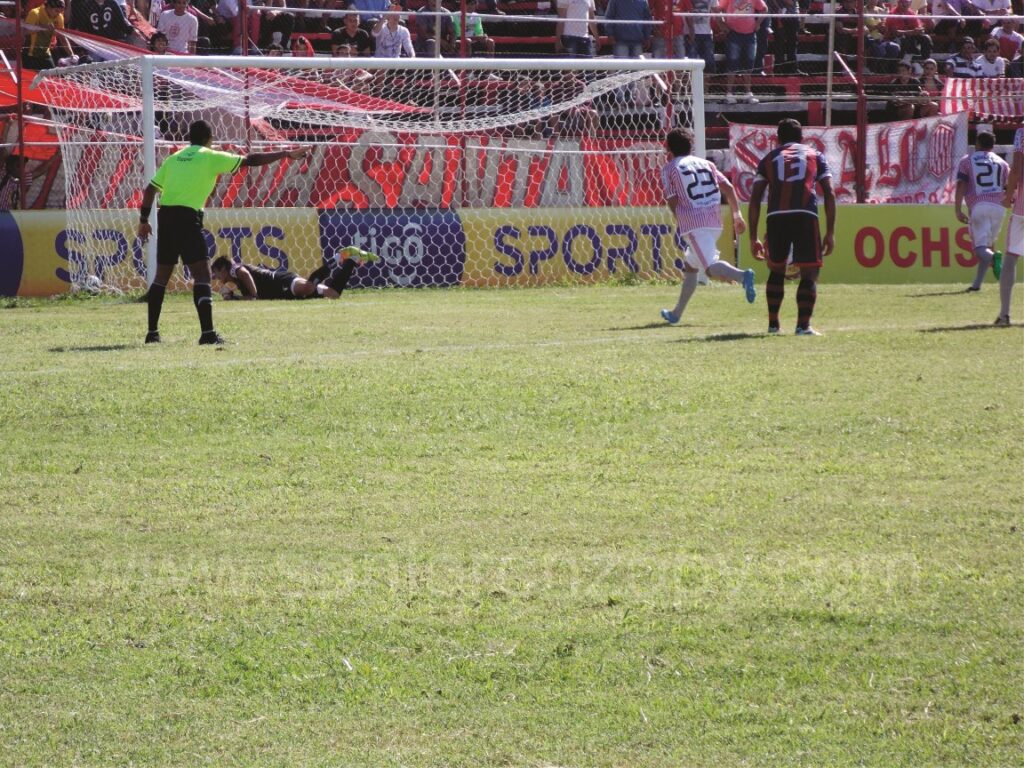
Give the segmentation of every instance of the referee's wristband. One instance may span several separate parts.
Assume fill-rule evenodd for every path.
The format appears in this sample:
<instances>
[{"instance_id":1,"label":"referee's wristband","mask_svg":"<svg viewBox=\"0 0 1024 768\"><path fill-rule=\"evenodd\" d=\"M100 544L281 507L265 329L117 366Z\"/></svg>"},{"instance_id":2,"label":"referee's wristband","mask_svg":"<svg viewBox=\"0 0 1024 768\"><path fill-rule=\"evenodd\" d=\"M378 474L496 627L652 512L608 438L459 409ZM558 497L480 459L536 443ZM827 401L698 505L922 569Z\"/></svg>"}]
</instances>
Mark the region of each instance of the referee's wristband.
<instances>
[{"instance_id":1,"label":"referee's wristband","mask_svg":"<svg viewBox=\"0 0 1024 768\"><path fill-rule=\"evenodd\" d=\"M141 206L140 211L140 224L147 224L153 206Z\"/></svg>"}]
</instances>

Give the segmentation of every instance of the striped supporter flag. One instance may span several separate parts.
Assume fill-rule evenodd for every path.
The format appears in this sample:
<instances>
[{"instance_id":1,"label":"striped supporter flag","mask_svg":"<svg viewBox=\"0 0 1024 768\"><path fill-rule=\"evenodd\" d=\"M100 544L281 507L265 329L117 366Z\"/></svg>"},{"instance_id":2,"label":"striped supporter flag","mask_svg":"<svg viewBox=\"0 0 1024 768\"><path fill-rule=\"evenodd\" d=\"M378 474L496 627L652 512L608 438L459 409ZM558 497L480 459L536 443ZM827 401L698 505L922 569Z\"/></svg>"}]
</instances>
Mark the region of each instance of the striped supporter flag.
<instances>
[{"instance_id":1,"label":"striped supporter flag","mask_svg":"<svg viewBox=\"0 0 1024 768\"><path fill-rule=\"evenodd\" d=\"M942 114L954 114L962 112L970 112L977 120L1015 122L1015 118L1024 117L1024 78L948 78L945 83L943 95Z\"/></svg>"}]
</instances>

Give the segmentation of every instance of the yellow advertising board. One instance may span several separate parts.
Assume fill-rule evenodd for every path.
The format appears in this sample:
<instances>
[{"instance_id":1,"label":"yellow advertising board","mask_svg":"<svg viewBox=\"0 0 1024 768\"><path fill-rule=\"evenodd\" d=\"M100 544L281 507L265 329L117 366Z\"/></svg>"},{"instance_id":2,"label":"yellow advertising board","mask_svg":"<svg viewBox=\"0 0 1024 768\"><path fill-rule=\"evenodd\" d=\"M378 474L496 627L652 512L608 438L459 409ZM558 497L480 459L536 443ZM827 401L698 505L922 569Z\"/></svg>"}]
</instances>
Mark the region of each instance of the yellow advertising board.
<instances>
[{"instance_id":1,"label":"yellow advertising board","mask_svg":"<svg viewBox=\"0 0 1024 768\"><path fill-rule=\"evenodd\" d=\"M362 242L362 247L374 248L373 234L392 218L418 228L417 245L423 250L408 280L399 280L404 250L383 252L377 276L357 280L355 285L404 284L495 286L601 282L629 277L678 279L683 257L673 216L663 207L636 208L559 208L470 210L439 212L381 211L375 212L317 211L311 208L249 209L210 209L204 223L209 254L306 274L341 245ZM955 220L951 206L903 205L846 205L838 210L835 252L826 259L821 279L828 283L952 283L970 280L975 264L968 228ZM68 227L63 211L0 213L0 295L45 296L68 291L71 282L92 274L118 286L143 288L145 281L145 252L135 237L137 212L125 210L78 218L89 223ZM736 261L729 215L722 215L726 226L718 245L725 259ZM750 258L747 236L739 237L739 266L753 266L763 278L765 265ZM434 265L427 272L445 269L443 282L430 282L420 274L431 258ZM1005 247L1005 225L997 246Z\"/></svg>"},{"instance_id":2,"label":"yellow advertising board","mask_svg":"<svg viewBox=\"0 0 1024 768\"><path fill-rule=\"evenodd\" d=\"M47 296L67 292L74 281L93 274L105 282L127 287L145 287L145 249L135 236L138 218L137 211L104 211L102 216L84 217L86 225L68 226L65 212L37 211L0 213L0 295ZM215 209L209 211L204 222L205 235L211 257L224 256L275 269L282 268L307 273L320 264L320 229L317 210L293 209Z\"/></svg>"},{"instance_id":3,"label":"yellow advertising board","mask_svg":"<svg viewBox=\"0 0 1024 768\"><path fill-rule=\"evenodd\" d=\"M675 239L676 226L672 214L664 208L578 208L495 210L466 210L459 213L465 233L466 257L463 285L538 285L567 282L599 282L630 275L675 277L679 274L683 253ZM722 243L729 242L728 253L732 252L731 235L723 235Z\"/></svg>"},{"instance_id":4,"label":"yellow advertising board","mask_svg":"<svg viewBox=\"0 0 1024 768\"><path fill-rule=\"evenodd\" d=\"M629 209L541 209L525 211L467 211L460 213L466 233L467 259L464 284L530 285L571 280L604 281L636 265L644 276L660 275L671 277L677 275L682 254L676 241L673 217L664 207ZM976 264L968 227L956 221L952 206L908 205L848 205L838 207L834 253L826 259L821 280L834 283L908 284L969 282ZM718 245L724 259L736 260L728 208L723 210L724 229ZM747 235L738 238L740 267L753 267L762 279L767 273L763 263L752 260ZM996 248L1004 249L1007 217ZM759 232L763 238L766 222L762 219Z\"/></svg>"},{"instance_id":5,"label":"yellow advertising board","mask_svg":"<svg viewBox=\"0 0 1024 768\"><path fill-rule=\"evenodd\" d=\"M958 222L951 205L845 205L838 208L835 232L835 251L825 259L821 278L823 282L889 284L970 282L977 264L968 227ZM742 236L740 253L743 265L753 265L762 277L767 273L762 263L751 261L748 236ZM1006 243L1007 214L995 250L1004 250ZM759 234L764 237L765 223L762 219ZM822 211L820 226L824 233L824 215Z\"/></svg>"}]
</instances>

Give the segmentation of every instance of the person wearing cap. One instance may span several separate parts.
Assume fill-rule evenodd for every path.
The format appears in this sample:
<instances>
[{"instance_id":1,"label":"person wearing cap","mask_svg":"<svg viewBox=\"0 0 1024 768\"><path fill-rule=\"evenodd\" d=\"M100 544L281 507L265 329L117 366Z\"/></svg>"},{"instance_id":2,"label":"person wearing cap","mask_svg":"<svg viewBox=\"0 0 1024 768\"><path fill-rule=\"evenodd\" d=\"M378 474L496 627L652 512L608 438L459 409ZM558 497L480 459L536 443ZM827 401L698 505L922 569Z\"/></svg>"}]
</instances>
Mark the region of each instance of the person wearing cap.
<instances>
[{"instance_id":1,"label":"person wearing cap","mask_svg":"<svg viewBox=\"0 0 1024 768\"><path fill-rule=\"evenodd\" d=\"M976 62L978 55L974 39L966 35L961 41L958 53L948 58L945 63L946 76L958 78L975 78L981 76L981 68Z\"/></svg>"},{"instance_id":2,"label":"person wearing cap","mask_svg":"<svg viewBox=\"0 0 1024 768\"><path fill-rule=\"evenodd\" d=\"M49 69L55 66L52 54L55 32L64 29L64 0L48 0L43 4L33 9L25 16L25 25L42 28L30 34L23 62L24 66L31 69ZM74 56L71 46L63 35L57 35L68 56Z\"/></svg>"}]
</instances>

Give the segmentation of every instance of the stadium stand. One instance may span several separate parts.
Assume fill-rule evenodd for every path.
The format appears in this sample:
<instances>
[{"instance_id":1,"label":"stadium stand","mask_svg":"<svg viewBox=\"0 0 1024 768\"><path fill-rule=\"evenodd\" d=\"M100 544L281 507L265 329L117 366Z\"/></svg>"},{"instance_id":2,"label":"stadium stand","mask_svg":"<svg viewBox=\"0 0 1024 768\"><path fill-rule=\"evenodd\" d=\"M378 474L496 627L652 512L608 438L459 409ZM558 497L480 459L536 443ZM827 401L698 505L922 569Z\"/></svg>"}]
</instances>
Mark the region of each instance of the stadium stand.
<instances>
[{"instance_id":1,"label":"stadium stand","mask_svg":"<svg viewBox=\"0 0 1024 768\"><path fill-rule=\"evenodd\" d=\"M655 16L664 17L667 4L681 24L687 55L700 57L693 35L709 25L716 71L705 75L705 122L710 149L727 147L728 126L736 122L770 124L790 115L809 125L853 125L860 118L872 123L900 118L969 111L971 124L991 125L1003 140L1024 120L1024 24L1024 0L892 0L844 0L836 5L836 23L818 0L768 0L769 13L758 26L756 65L751 73L752 102L730 103L725 94L725 28L716 0L653 0ZM189 10L199 19L198 53L259 53L274 43L291 52L293 39L303 38L294 50L325 56L332 55L332 34L343 26L345 14L385 5L374 0L253 0L193 0ZM479 0L476 8L497 57L555 57L559 0ZM112 31L114 42L140 54L146 48L161 10L171 7L168 0L66 0L66 18L81 18L83 9L101 3L117 3L131 29ZM424 44L431 35L434 0L402 0L402 23L408 27L419 55L434 52ZM13 21L16 4L10 0L0 0L0 46L13 69L18 46ZM67 33L81 61L104 57L103 30L86 29ZM593 45L594 55L611 56L611 26L603 19L608 0L593 0L599 34ZM441 50L447 55L485 55L457 36ZM462 0L443 0L443 11L461 23L464 6ZM665 35L666 26L657 20L650 22L655 37ZM21 7L25 14L46 0L25 0ZM676 55L676 46L663 44L666 57ZM1 107L11 110L10 88ZM25 35L47 30L26 27ZM614 131L614 123L601 126Z\"/></svg>"}]
</instances>

